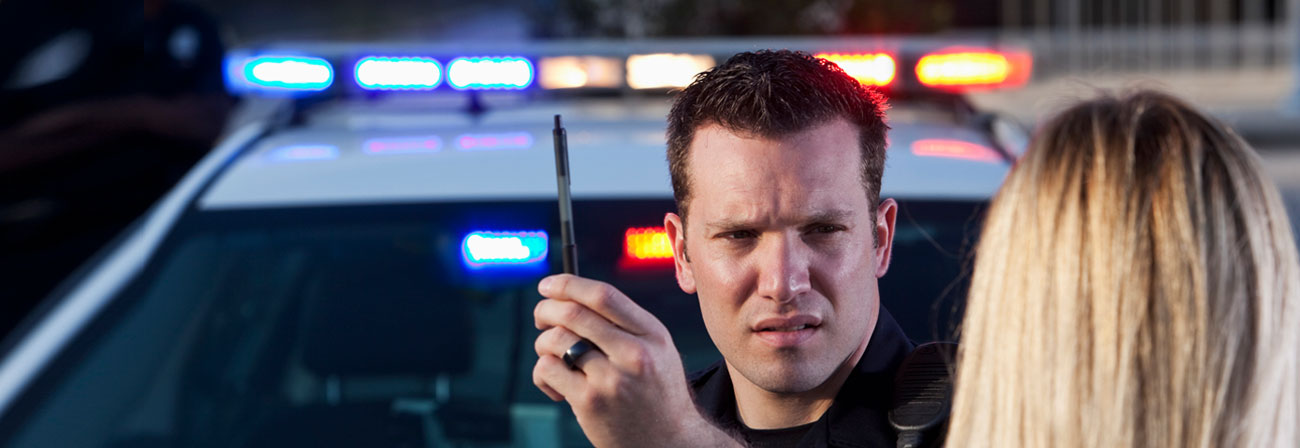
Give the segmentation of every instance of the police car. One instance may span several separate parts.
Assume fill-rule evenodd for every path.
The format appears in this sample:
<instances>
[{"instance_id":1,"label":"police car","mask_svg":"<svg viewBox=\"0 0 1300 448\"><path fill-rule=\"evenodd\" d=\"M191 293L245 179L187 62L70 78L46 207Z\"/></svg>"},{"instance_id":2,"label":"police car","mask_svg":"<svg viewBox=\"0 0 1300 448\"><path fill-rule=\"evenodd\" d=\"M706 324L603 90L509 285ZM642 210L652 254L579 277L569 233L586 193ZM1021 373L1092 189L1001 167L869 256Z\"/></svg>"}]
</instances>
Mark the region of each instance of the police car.
<instances>
[{"instance_id":1,"label":"police car","mask_svg":"<svg viewBox=\"0 0 1300 448\"><path fill-rule=\"evenodd\" d=\"M315 45L267 46L233 52L227 62L227 84L244 96L244 111L223 141L141 220L65 284L7 343L0 367L0 445L16 447L85 446L581 446L587 443L566 405L549 402L531 383L537 279L560 270L552 116L562 114L568 133L580 273L615 285L667 324L690 371L719 357L704 329L695 299L677 289L662 218L674 208L664 153L669 92L730 53L757 48L794 48L822 54L865 83L879 86L891 97L889 151L882 195L900 202L893 265L881 284L883 302L917 341L950 338L981 209L1001 182L1025 139L1023 131L968 106L963 89L1014 86L1028 72L1026 56L1006 50L872 39L859 41L557 42L520 47Z\"/></svg>"}]
</instances>

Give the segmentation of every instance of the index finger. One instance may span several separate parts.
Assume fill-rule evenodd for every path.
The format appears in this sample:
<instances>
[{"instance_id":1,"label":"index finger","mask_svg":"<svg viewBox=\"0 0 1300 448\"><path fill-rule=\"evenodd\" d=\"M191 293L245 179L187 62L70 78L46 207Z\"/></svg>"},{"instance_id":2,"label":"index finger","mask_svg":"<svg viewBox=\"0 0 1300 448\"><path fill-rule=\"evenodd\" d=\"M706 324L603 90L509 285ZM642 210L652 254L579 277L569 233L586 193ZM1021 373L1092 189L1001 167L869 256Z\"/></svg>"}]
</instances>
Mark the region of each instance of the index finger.
<instances>
[{"instance_id":1,"label":"index finger","mask_svg":"<svg viewBox=\"0 0 1300 448\"><path fill-rule=\"evenodd\" d=\"M606 283L569 274L559 274L544 278L538 285L539 294L551 299L574 301L594 311L607 319L613 324L634 335L644 335L661 325L655 317L612 286Z\"/></svg>"}]
</instances>

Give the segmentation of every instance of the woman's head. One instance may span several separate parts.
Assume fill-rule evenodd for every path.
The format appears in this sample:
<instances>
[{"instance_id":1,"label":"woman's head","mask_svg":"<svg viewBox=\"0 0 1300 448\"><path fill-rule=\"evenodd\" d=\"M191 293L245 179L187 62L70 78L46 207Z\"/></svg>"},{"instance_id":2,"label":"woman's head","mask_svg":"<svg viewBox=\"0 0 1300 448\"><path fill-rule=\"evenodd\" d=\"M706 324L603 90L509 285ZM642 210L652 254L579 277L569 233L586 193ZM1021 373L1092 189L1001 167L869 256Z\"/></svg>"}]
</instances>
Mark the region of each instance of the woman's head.
<instances>
[{"instance_id":1,"label":"woman's head","mask_svg":"<svg viewBox=\"0 0 1300 448\"><path fill-rule=\"evenodd\" d=\"M1040 129L1023 159L1013 169L989 211L979 245L965 319L950 442L955 446L1296 446L1300 401L1300 277L1295 244L1276 187L1265 177L1255 154L1237 135L1176 99L1160 93L1141 92L1123 97L1104 97L1072 106Z\"/></svg>"}]
</instances>

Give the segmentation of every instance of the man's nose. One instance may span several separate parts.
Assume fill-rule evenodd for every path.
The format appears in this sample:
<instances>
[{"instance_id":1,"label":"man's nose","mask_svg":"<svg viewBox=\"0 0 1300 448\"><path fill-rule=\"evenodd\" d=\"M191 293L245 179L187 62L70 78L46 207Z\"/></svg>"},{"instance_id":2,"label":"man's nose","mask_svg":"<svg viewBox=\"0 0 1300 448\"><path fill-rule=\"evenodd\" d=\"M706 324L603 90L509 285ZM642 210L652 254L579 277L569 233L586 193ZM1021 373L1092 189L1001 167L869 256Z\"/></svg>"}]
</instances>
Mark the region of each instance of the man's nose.
<instances>
[{"instance_id":1,"label":"man's nose","mask_svg":"<svg viewBox=\"0 0 1300 448\"><path fill-rule=\"evenodd\" d=\"M780 302L787 302L810 290L809 256L810 251L798 235L781 234L781 236L767 238L762 242L758 292L762 297Z\"/></svg>"}]
</instances>

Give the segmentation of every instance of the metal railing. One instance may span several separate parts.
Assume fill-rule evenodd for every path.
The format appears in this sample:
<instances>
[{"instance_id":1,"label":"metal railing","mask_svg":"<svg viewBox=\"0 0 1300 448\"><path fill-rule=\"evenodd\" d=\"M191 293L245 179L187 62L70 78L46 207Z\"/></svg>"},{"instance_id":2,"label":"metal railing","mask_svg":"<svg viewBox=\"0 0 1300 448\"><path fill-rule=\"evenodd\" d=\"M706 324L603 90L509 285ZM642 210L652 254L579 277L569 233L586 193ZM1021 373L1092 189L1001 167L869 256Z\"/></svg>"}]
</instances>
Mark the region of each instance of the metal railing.
<instances>
[{"instance_id":1,"label":"metal railing","mask_svg":"<svg viewBox=\"0 0 1300 448\"><path fill-rule=\"evenodd\" d=\"M1133 30L1127 29L1074 31L1001 32L999 40L1028 48L1034 54L1035 78L1042 79L1065 75L1084 75L1113 73L1158 72L1178 70L1207 70L1226 71L1288 68L1292 64L1296 43L1295 33L1285 27L1262 26L1258 27L1189 27Z\"/></svg>"},{"instance_id":2,"label":"metal railing","mask_svg":"<svg viewBox=\"0 0 1300 448\"><path fill-rule=\"evenodd\" d=\"M1005 0L1001 3L1003 26L995 32L1002 42L1018 44L1032 50L1035 57L1035 79L1048 79L1060 76L1084 76L1115 73L1133 73L1199 70L1234 71L1288 69L1295 63L1298 39L1296 5L1300 0Z\"/></svg>"}]
</instances>

